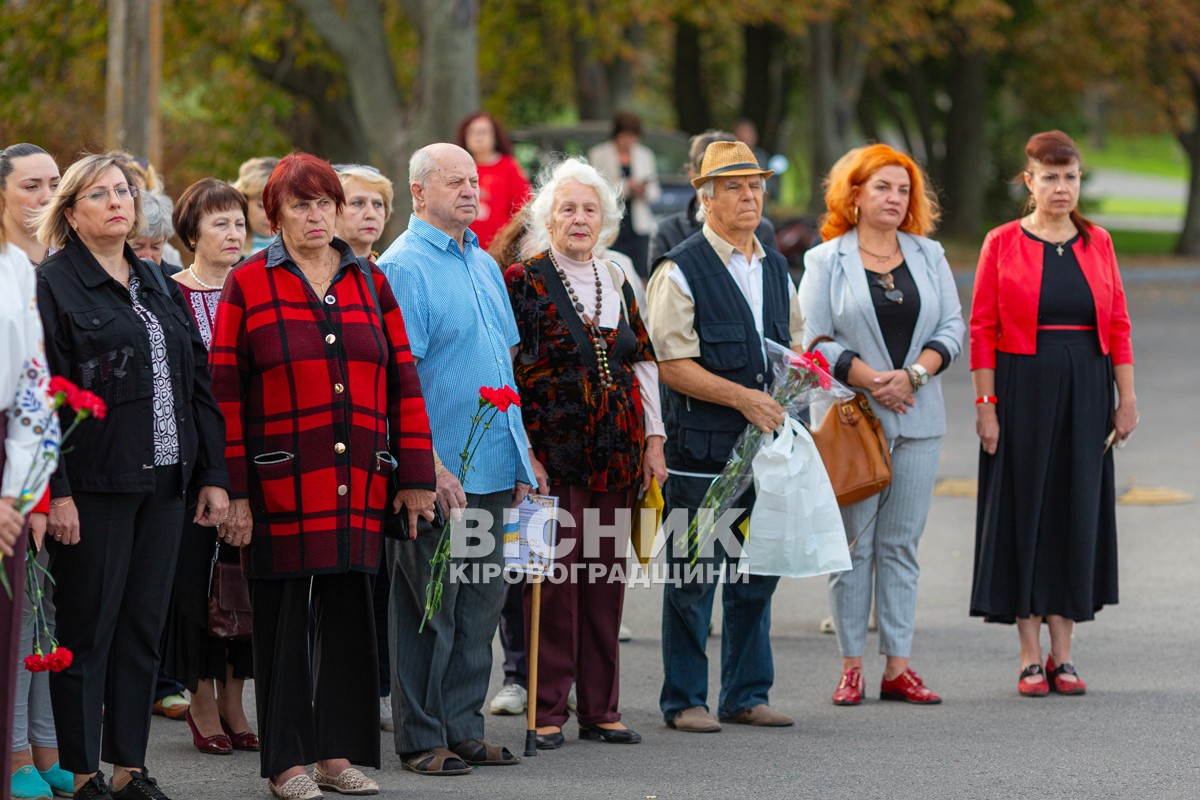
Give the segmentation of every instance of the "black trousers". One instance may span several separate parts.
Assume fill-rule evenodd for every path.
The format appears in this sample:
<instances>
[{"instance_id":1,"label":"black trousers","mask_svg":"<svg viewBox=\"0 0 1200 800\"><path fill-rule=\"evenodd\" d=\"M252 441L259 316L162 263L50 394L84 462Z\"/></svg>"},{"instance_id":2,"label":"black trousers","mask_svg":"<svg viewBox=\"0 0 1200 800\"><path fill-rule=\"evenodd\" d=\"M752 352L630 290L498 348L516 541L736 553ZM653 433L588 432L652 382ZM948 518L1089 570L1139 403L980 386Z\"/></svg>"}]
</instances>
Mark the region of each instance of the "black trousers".
<instances>
[{"instance_id":1,"label":"black trousers","mask_svg":"<svg viewBox=\"0 0 1200 800\"><path fill-rule=\"evenodd\" d=\"M58 641L75 654L70 667L49 677L62 768L73 773L97 772L100 760L128 767L144 767L159 660L159 645L170 597L185 509L178 465L155 468L155 492L109 494L78 492L72 495L80 517L80 543L67 547L49 539L50 571L55 580Z\"/></svg>"},{"instance_id":2,"label":"black trousers","mask_svg":"<svg viewBox=\"0 0 1200 800\"><path fill-rule=\"evenodd\" d=\"M250 579L253 620L253 653L257 715L261 744L260 761L262 777L270 778L290 768L342 757L357 765L380 768L380 732L377 655L370 574L351 572L290 579ZM310 597L315 632L310 657L309 634Z\"/></svg>"}]
</instances>

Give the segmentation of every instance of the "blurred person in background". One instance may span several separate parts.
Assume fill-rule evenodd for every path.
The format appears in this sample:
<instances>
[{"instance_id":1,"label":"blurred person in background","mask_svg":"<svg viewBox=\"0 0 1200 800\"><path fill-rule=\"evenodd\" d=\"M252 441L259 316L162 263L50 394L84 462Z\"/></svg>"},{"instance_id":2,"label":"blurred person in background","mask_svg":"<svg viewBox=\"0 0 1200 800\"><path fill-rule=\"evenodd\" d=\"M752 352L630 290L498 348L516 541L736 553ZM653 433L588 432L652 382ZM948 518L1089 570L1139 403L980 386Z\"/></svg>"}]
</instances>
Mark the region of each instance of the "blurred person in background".
<instances>
[{"instance_id":1,"label":"blurred person in background","mask_svg":"<svg viewBox=\"0 0 1200 800\"><path fill-rule=\"evenodd\" d=\"M589 149L588 162L614 186L618 187L626 208L617 237L609 246L613 250L622 253L630 258L638 275L644 280L648 278L649 241L657 226L651 206L661 195L654 152L640 143L642 128L640 117L632 112L622 111L615 115L610 139Z\"/></svg>"},{"instance_id":2,"label":"blurred person in background","mask_svg":"<svg viewBox=\"0 0 1200 800\"><path fill-rule=\"evenodd\" d=\"M3 201L0 236L23 252L34 266L46 258L48 248L36 238L36 216L50 201L58 186L60 175L55 159L39 146L28 143L19 143L0 150L0 195Z\"/></svg>"},{"instance_id":3,"label":"blurred person in background","mask_svg":"<svg viewBox=\"0 0 1200 800\"><path fill-rule=\"evenodd\" d=\"M80 426L51 481L51 507L47 538L57 606L57 638L75 654L69 668L51 675L51 692L63 768L75 773L75 797L90 800L112 798L165 799L145 765L161 633L168 606L184 513L184 491L194 483L199 487L195 520L212 527L223 522L228 508L223 419L211 392L204 346L184 308L181 290L134 254L127 241L143 221L139 193L123 154L84 156L67 170L51 203L39 215L39 240L58 250L38 269L38 297L51 371L98 395L108 405L104 422ZM99 769L102 760L114 765L112 792ZM59 418L69 422L74 413L64 408Z\"/></svg>"},{"instance_id":4,"label":"blurred person in background","mask_svg":"<svg viewBox=\"0 0 1200 800\"><path fill-rule=\"evenodd\" d=\"M175 232L172 222L173 203L169 197L158 192L146 190L141 196L143 212L143 223L136 236L130 244L138 258L148 259L158 265L167 276L172 276L181 271L182 267L178 264L164 260L164 247Z\"/></svg>"},{"instance_id":5,"label":"blurred person in background","mask_svg":"<svg viewBox=\"0 0 1200 800\"><path fill-rule=\"evenodd\" d=\"M248 237L242 254L247 256L267 248L275 237L264 209L262 194L264 188L279 159L274 157L254 157L240 164L237 180L232 185L246 198L248 206Z\"/></svg>"},{"instance_id":6,"label":"blurred person in background","mask_svg":"<svg viewBox=\"0 0 1200 800\"><path fill-rule=\"evenodd\" d=\"M494 237L516 215L529 199L531 185L513 155L512 146L504 129L490 114L478 112L468 116L461 121L456 132L456 143L469 152L476 163L479 179L479 214L469 228L478 236L480 249L489 250Z\"/></svg>"}]
</instances>

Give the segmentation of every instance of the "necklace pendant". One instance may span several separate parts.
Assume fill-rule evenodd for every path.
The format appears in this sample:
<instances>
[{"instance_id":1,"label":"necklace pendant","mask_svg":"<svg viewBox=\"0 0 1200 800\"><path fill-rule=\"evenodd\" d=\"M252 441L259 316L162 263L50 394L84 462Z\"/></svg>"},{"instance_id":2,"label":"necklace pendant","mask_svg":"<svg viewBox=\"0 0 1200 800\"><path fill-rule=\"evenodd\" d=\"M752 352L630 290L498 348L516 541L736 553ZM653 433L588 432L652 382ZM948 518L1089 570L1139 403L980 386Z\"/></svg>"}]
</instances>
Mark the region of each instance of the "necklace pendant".
<instances>
[{"instance_id":1,"label":"necklace pendant","mask_svg":"<svg viewBox=\"0 0 1200 800\"><path fill-rule=\"evenodd\" d=\"M1056 247L1057 253L1060 257L1064 255L1064 250L1062 245L1057 245Z\"/></svg>"}]
</instances>

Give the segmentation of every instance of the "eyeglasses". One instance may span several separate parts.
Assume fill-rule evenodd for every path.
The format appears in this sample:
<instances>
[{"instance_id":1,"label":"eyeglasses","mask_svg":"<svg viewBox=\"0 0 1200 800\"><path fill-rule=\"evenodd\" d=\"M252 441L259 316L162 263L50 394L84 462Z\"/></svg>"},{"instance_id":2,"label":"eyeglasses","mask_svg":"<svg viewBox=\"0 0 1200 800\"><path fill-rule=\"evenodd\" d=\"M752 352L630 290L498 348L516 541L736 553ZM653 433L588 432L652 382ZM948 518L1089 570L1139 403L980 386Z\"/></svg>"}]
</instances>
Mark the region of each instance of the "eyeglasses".
<instances>
[{"instance_id":1,"label":"eyeglasses","mask_svg":"<svg viewBox=\"0 0 1200 800\"><path fill-rule=\"evenodd\" d=\"M119 202L138 196L136 187L128 186L119 186L113 189L105 189L92 192L85 195L81 195L79 199L85 199L93 203L100 203L106 201L110 193L114 193Z\"/></svg>"},{"instance_id":2,"label":"eyeglasses","mask_svg":"<svg viewBox=\"0 0 1200 800\"><path fill-rule=\"evenodd\" d=\"M904 299L903 293L895 287L893 273L888 273L874 276L872 282L877 286L883 289L885 298L896 304L902 304Z\"/></svg>"}]
</instances>

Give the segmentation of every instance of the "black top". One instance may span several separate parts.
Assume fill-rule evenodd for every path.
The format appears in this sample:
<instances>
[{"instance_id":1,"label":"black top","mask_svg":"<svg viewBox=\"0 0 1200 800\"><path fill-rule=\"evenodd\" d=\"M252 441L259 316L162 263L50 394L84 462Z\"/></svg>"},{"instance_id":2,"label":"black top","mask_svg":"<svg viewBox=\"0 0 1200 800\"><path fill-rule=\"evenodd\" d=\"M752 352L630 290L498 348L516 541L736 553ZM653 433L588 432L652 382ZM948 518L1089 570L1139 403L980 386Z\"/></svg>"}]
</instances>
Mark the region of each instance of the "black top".
<instances>
[{"instance_id":1,"label":"black top","mask_svg":"<svg viewBox=\"0 0 1200 800\"><path fill-rule=\"evenodd\" d=\"M1043 244L1043 266L1038 315L1038 325L1096 326L1096 314L1093 295L1072 248L1079 235L1060 245L1051 243L1036 236L1022 228L1023 233L1031 239ZM1057 252L1061 246L1062 256Z\"/></svg>"},{"instance_id":2,"label":"black top","mask_svg":"<svg viewBox=\"0 0 1200 800\"><path fill-rule=\"evenodd\" d=\"M902 369L905 365L905 359L912 342L912 337L920 311L921 303L916 284L906 264L903 260L891 273L895 289L902 294L902 302L896 302L886 296L887 292L883 287L882 275L868 270L864 270L869 287L878 322L894 369Z\"/></svg>"},{"instance_id":3,"label":"black top","mask_svg":"<svg viewBox=\"0 0 1200 800\"><path fill-rule=\"evenodd\" d=\"M46 259L38 269L38 303L44 328L47 360L51 373L63 376L106 401L108 415L102 420L88 420L72 435L69 449L50 482L51 497L70 496L74 490L96 492L146 492L155 490L153 354L146 326L133 308L129 291L109 275L75 236L70 237L63 249ZM228 486L229 480L224 461L225 423L211 391L206 350L177 283L149 272L157 267L139 259L127 244L124 257L141 285L139 300L157 317L164 335L163 348L171 367L171 381L184 483L194 477L197 485ZM59 414L65 431L74 416L66 407Z\"/></svg>"}]
</instances>

